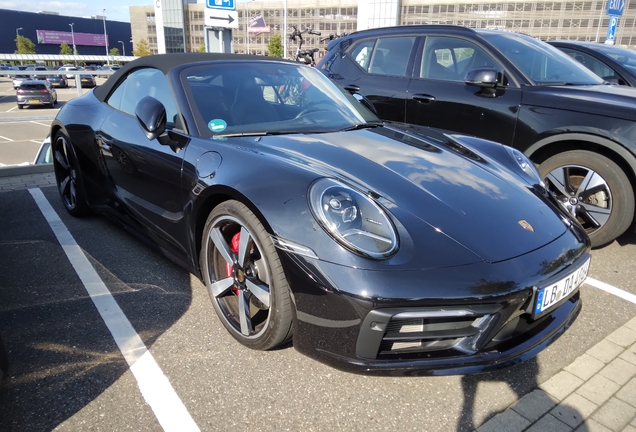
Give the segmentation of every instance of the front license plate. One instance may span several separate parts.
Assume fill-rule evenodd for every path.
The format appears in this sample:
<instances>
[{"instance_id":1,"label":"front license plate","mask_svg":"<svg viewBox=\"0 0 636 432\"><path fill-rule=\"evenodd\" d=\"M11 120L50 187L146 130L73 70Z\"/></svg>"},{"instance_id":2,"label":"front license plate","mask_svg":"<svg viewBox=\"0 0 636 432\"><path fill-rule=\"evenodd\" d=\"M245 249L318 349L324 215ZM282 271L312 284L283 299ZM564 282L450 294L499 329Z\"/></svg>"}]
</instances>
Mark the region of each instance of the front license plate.
<instances>
[{"instance_id":1,"label":"front license plate","mask_svg":"<svg viewBox=\"0 0 636 432\"><path fill-rule=\"evenodd\" d=\"M578 268L568 276L545 288L538 290L534 311L536 317L553 306L566 299L575 292L578 287L584 282L587 276L591 259L589 258Z\"/></svg>"}]
</instances>

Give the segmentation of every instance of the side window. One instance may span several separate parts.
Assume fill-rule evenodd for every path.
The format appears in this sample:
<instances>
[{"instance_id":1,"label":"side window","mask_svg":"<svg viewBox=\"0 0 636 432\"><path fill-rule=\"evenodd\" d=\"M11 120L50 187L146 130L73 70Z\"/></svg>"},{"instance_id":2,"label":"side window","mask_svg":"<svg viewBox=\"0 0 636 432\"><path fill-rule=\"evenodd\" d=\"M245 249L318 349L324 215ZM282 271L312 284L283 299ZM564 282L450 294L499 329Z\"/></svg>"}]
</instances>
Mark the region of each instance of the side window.
<instances>
[{"instance_id":1,"label":"side window","mask_svg":"<svg viewBox=\"0 0 636 432\"><path fill-rule=\"evenodd\" d=\"M613 69L609 68L606 64L595 58L583 52L566 48L559 48L564 52L574 59L578 61L597 75L604 78L611 77L615 75Z\"/></svg>"},{"instance_id":2,"label":"side window","mask_svg":"<svg viewBox=\"0 0 636 432\"><path fill-rule=\"evenodd\" d=\"M168 127L175 127L175 123L178 123L178 111L167 80L165 76L161 71L151 68L145 68L136 70L129 74L124 81L122 81L106 102L114 108L134 116L136 106L141 99L146 96L151 96L160 101L166 109L167 123Z\"/></svg>"},{"instance_id":3,"label":"side window","mask_svg":"<svg viewBox=\"0 0 636 432\"><path fill-rule=\"evenodd\" d=\"M371 54L376 41L375 39L363 41L355 45L350 49L349 54L353 59L360 67L366 71L368 71L369 66L371 58Z\"/></svg>"},{"instance_id":4,"label":"side window","mask_svg":"<svg viewBox=\"0 0 636 432\"><path fill-rule=\"evenodd\" d=\"M373 74L393 75L402 76L407 75L407 67L412 48L416 38L413 35L408 37L402 37L380 38L377 43L372 58L371 65L369 72Z\"/></svg>"},{"instance_id":5,"label":"side window","mask_svg":"<svg viewBox=\"0 0 636 432\"><path fill-rule=\"evenodd\" d=\"M419 76L422 78L463 82L466 74L469 70L477 67L488 66L493 67L500 72L500 84L504 83L503 69L493 58L482 49L471 42L462 39L449 37L427 37L420 67L420 72Z\"/></svg>"}]
</instances>

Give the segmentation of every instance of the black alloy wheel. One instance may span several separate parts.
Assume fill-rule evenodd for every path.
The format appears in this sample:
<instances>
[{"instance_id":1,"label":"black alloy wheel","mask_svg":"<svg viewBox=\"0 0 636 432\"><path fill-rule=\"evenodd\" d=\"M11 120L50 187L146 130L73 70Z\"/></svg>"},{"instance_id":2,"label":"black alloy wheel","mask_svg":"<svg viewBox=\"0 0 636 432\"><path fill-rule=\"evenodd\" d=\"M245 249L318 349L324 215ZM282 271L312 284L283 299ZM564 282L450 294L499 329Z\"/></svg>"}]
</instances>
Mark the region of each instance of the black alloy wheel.
<instances>
[{"instance_id":1,"label":"black alloy wheel","mask_svg":"<svg viewBox=\"0 0 636 432\"><path fill-rule=\"evenodd\" d=\"M72 215L77 217L82 216L89 212L77 159L74 154L68 136L62 132L58 132L55 136L52 147L54 156L53 160L54 166L54 170L59 193L66 210Z\"/></svg>"},{"instance_id":2,"label":"black alloy wheel","mask_svg":"<svg viewBox=\"0 0 636 432\"><path fill-rule=\"evenodd\" d=\"M270 236L256 216L243 204L237 201L226 201L215 208L208 217L203 233L200 261L203 277L215 310L222 323L234 338L247 347L259 350L271 349L290 340L292 335L292 319L293 313L289 289L280 260Z\"/></svg>"},{"instance_id":3,"label":"black alloy wheel","mask_svg":"<svg viewBox=\"0 0 636 432\"><path fill-rule=\"evenodd\" d=\"M545 177L548 187L556 195L563 205L580 223L587 232L594 247L602 246L612 241L626 231L631 224L634 217L635 204L634 191L627 176L617 164L608 158L597 153L581 150L576 150L558 154L549 158L538 166L540 174Z\"/></svg>"}]
</instances>

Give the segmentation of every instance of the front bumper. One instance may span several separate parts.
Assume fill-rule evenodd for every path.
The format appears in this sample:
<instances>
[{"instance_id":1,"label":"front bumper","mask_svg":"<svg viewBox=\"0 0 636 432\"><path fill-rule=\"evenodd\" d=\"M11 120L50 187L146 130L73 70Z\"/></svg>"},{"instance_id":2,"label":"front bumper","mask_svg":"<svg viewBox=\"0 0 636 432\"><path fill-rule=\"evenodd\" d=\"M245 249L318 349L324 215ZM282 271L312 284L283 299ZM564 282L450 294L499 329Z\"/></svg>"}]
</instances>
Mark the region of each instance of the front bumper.
<instances>
[{"instance_id":1,"label":"front bumper","mask_svg":"<svg viewBox=\"0 0 636 432\"><path fill-rule=\"evenodd\" d=\"M550 244L526 255L496 264L482 263L453 268L424 271L373 271L347 268L322 261L307 259L281 251L297 310L293 346L300 352L339 369L356 373L379 375L437 375L485 372L509 366L533 357L560 336L575 320L581 309L580 292L576 291L556 307L534 320L532 315L537 289L562 278L589 258L589 244L585 238L568 232Z\"/></svg>"}]
</instances>

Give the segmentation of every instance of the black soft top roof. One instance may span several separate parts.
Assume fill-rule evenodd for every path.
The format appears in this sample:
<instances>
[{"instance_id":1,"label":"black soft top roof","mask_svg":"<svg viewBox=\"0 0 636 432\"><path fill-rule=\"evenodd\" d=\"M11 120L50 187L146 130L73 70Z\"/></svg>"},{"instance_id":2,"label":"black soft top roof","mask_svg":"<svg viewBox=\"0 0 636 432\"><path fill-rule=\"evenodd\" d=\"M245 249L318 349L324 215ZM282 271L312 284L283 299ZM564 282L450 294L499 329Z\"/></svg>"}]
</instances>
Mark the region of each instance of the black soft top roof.
<instances>
[{"instance_id":1,"label":"black soft top roof","mask_svg":"<svg viewBox=\"0 0 636 432\"><path fill-rule=\"evenodd\" d=\"M155 68L161 70L165 75L174 68L183 64L213 61L232 60L245 60L288 61L278 58L240 54L204 53L173 53L171 54L162 54L140 57L118 69L105 83L94 90L94 94L99 100L104 101L113 88L120 76L128 74L132 70L140 68L149 67Z\"/></svg>"}]
</instances>

